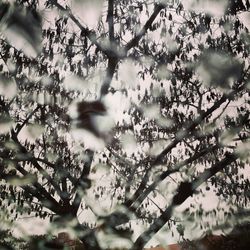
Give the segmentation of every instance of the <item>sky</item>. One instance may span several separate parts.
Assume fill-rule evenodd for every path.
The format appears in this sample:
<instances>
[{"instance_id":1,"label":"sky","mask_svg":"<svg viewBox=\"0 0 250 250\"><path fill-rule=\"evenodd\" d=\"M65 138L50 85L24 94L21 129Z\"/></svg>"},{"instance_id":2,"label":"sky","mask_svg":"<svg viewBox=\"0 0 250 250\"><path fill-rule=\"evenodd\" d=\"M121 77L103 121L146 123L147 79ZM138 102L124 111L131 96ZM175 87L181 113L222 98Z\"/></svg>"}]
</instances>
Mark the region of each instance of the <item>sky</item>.
<instances>
[{"instance_id":1,"label":"sky","mask_svg":"<svg viewBox=\"0 0 250 250\"><path fill-rule=\"evenodd\" d=\"M74 1L72 5L72 10L76 12L78 16L81 16L82 21L90 27L95 27L96 22L102 9L101 1L95 0L87 1L84 6L78 1ZM19 236L21 232L25 234L44 234L49 225L49 221L36 218L28 218L24 216L18 220L16 224L16 228L13 233ZM224 1L200 1L200 6L195 0L187 0L183 2L185 9L195 10L206 9L211 15L222 15L224 8ZM129 105L126 100L122 100L122 96L118 94L107 96L105 101L111 106L110 115L115 114L112 119L121 119L124 110L126 110ZM156 235L148 244L148 246L155 245L160 243L169 244L174 243L179 240L177 232L174 237L168 232L163 231ZM211 210L217 207L218 203L223 206L216 195L211 191L206 193L206 198L199 198L204 207L208 210ZM132 66L129 61L121 65L121 75L124 71L124 67L129 74L129 78L126 73L121 77L132 84L135 80L135 77L133 65ZM186 208L192 203L194 203L197 198L190 197L184 204L177 208L175 212L177 215L181 215ZM250 12L246 13L239 14L240 21L241 19L250 30ZM43 12L48 26L57 13L52 11L50 12ZM185 237L190 238L197 237L201 230L193 228L193 230L186 232ZM80 214L79 219L88 217L91 222L93 214L87 211ZM139 234L140 230L142 230L142 226L135 225L135 236ZM123 82L114 82L111 84L117 87L120 83L120 87L123 87ZM72 83L72 79L70 75L68 80L66 77L65 86L67 86L67 80ZM72 135L73 139L79 138L79 134L77 133ZM30 135L25 134L21 135L24 139ZM149 80L144 86L150 85ZM91 144L88 146L93 146L93 142L91 138ZM160 198L159 196L159 204L161 204ZM23 46L23 43L17 46ZM99 73L96 77L100 77ZM90 141L88 137L86 141ZM73 81L77 80L74 77ZM106 203L109 205L110 201ZM163 205L166 203L162 201ZM105 145L101 145L101 148ZM217 232L221 234L221 231Z\"/></svg>"}]
</instances>

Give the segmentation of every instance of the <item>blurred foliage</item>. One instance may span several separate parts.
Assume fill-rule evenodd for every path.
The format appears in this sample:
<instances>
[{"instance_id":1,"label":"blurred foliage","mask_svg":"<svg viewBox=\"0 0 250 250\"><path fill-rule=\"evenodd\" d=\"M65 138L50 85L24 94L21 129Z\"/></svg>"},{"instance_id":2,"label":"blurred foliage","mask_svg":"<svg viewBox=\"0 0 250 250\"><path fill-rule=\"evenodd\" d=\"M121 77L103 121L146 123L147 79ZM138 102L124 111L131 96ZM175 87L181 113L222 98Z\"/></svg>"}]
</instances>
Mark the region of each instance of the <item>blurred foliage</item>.
<instances>
[{"instance_id":1,"label":"blurred foliage","mask_svg":"<svg viewBox=\"0 0 250 250\"><path fill-rule=\"evenodd\" d=\"M49 232L66 229L84 242L86 249L103 249L123 244L135 250L140 249L162 228L177 233L183 237L190 226L198 227L202 230L226 229L249 216L250 181L247 171L249 167L250 127L249 26L241 14L248 14L250 5L248 0L233 1L162 1L123 0L119 1L41 0L0 1L0 214L1 222L15 227L15 222L24 217L37 217L50 222ZM214 193L218 204L208 210L203 198ZM193 201L180 213L173 213L174 209L185 202L190 196ZM142 233L135 241L134 230L139 227ZM40 244L39 236L32 244Z\"/></svg>"},{"instance_id":2,"label":"blurred foliage","mask_svg":"<svg viewBox=\"0 0 250 250\"><path fill-rule=\"evenodd\" d=\"M25 245L25 241L22 239L18 239L13 236L12 235L11 231L7 230L1 230L0 233L0 249L3 250L13 250L18 249L22 250Z\"/></svg>"},{"instance_id":3,"label":"blurred foliage","mask_svg":"<svg viewBox=\"0 0 250 250\"><path fill-rule=\"evenodd\" d=\"M214 235L207 235L201 239L199 239L191 241L188 240L180 243L181 249L186 250L195 250L204 249L204 248L208 250L231 250L235 249L240 250L247 250L249 247L250 242L249 235L250 231L249 230L249 220L248 222L241 224L236 225L230 233L226 235L222 235L218 236Z\"/></svg>"}]
</instances>

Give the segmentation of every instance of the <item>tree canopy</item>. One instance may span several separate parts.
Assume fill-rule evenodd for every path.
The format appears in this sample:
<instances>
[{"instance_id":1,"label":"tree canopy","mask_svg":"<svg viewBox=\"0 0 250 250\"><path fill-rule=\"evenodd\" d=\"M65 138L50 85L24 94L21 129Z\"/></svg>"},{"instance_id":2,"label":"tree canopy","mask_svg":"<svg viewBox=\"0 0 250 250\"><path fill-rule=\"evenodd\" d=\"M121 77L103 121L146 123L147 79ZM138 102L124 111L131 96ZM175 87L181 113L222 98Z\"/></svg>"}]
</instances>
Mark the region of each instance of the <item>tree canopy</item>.
<instances>
[{"instance_id":1,"label":"tree canopy","mask_svg":"<svg viewBox=\"0 0 250 250\"><path fill-rule=\"evenodd\" d=\"M176 230L182 237L186 228L195 225L205 231L225 228L239 220L248 219L249 213L249 136L250 128L249 27L247 20L250 5L248 0L173 1L167 0L83 0L17 0L13 1L1 1L0 8L0 189L1 222L10 225L24 215L34 216L50 220L52 232L56 228L68 228L82 240L87 249L101 249L118 244L120 240L126 240L127 246L134 250L141 249L160 230ZM205 196L213 193L218 197L219 205L210 210L206 208ZM145 226L139 236L132 233L136 224ZM179 215L176 211L180 205L184 207L186 201L186 207Z\"/></svg>"}]
</instances>

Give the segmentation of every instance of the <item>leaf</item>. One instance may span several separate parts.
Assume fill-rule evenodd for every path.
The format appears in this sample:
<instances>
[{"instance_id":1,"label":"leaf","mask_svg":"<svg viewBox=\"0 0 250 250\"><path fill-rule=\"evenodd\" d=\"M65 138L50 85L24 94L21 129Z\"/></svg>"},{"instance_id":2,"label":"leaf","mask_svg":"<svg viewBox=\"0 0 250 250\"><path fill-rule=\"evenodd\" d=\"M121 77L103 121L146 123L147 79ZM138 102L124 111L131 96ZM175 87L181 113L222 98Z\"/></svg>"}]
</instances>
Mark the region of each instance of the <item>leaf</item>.
<instances>
[{"instance_id":1,"label":"leaf","mask_svg":"<svg viewBox=\"0 0 250 250\"><path fill-rule=\"evenodd\" d=\"M73 13L75 13L80 16L84 23L85 24L89 27L92 28L96 26L98 21L99 21L99 17L100 17L103 4L103 0L73 0L71 6Z\"/></svg>"},{"instance_id":2,"label":"leaf","mask_svg":"<svg viewBox=\"0 0 250 250\"><path fill-rule=\"evenodd\" d=\"M136 139L135 138L132 133L127 133L122 135L120 140L122 145L123 150L129 155L133 154L134 153L138 150L137 147Z\"/></svg>"},{"instance_id":3,"label":"leaf","mask_svg":"<svg viewBox=\"0 0 250 250\"><path fill-rule=\"evenodd\" d=\"M209 14L213 16L222 16L225 12L226 8L228 4L228 1L226 0L185 0L186 1L182 1L184 8L195 12L204 12Z\"/></svg>"},{"instance_id":4,"label":"leaf","mask_svg":"<svg viewBox=\"0 0 250 250\"><path fill-rule=\"evenodd\" d=\"M29 174L23 177L17 177L19 176L13 177L8 179L8 183L15 186L22 186L31 184L37 181L37 180L36 176L32 174Z\"/></svg>"},{"instance_id":5,"label":"leaf","mask_svg":"<svg viewBox=\"0 0 250 250\"><path fill-rule=\"evenodd\" d=\"M178 7L179 3L180 5L180 0L159 0L158 2L161 4L163 4L171 8L175 8Z\"/></svg>"},{"instance_id":6,"label":"leaf","mask_svg":"<svg viewBox=\"0 0 250 250\"><path fill-rule=\"evenodd\" d=\"M0 9L3 9L0 13L0 29L1 31L7 39L10 44L18 49L22 50L27 56L37 56L41 51L42 32L41 25L41 18L39 14L33 10L31 11L25 8L12 4L4 3L0 5Z\"/></svg>"},{"instance_id":7,"label":"leaf","mask_svg":"<svg viewBox=\"0 0 250 250\"><path fill-rule=\"evenodd\" d=\"M7 75L0 74L0 95L3 95L5 98L10 99L11 99L16 95L17 91L17 87L14 79L11 77L5 76Z\"/></svg>"},{"instance_id":8,"label":"leaf","mask_svg":"<svg viewBox=\"0 0 250 250\"><path fill-rule=\"evenodd\" d=\"M23 141L27 140L28 142L33 143L34 143L36 139L37 139L41 136L44 131L44 126L37 124L30 124L26 126L24 126L18 135L18 138Z\"/></svg>"},{"instance_id":9,"label":"leaf","mask_svg":"<svg viewBox=\"0 0 250 250\"><path fill-rule=\"evenodd\" d=\"M161 80L165 80L165 79L169 80L171 77L171 71L169 70L168 69L166 65L163 65L159 66L159 67L157 71L157 79Z\"/></svg>"},{"instance_id":10,"label":"leaf","mask_svg":"<svg viewBox=\"0 0 250 250\"><path fill-rule=\"evenodd\" d=\"M117 91L113 94L106 95L103 99L103 103L104 102L106 107L108 107L108 112L112 117L115 121L121 121L121 117L124 117L124 112L125 112L130 109L131 103L130 99L125 96L126 95L121 92L123 91Z\"/></svg>"},{"instance_id":11,"label":"leaf","mask_svg":"<svg viewBox=\"0 0 250 250\"><path fill-rule=\"evenodd\" d=\"M129 87L132 88L136 86L137 80L137 73L135 69L135 66L132 60L126 60L120 65L118 74L121 82L122 87L129 88Z\"/></svg>"},{"instance_id":12,"label":"leaf","mask_svg":"<svg viewBox=\"0 0 250 250\"><path fill-rule=\"evenodd\" d=\"M221 139L222 146L223 145L230 145L228 144L232 143L234 137L236 136L237 132L236 130L232 129L231 130L227 130L223 131L223 132L220 139Z\"/></svg>"},{"instance_id":13,"label":"leaf","mask_svg":"<svg viewBox=\"0 0 250 250\"><path fill-rule=\"evenodd\" d=\"M142 107L143 109L143 110L145 117L149 118L150 119L158 119L160 115L160 106L156 104L152 104L154 105L146 105Z\"/></svg>"},{"instance_id":14,"label":"leaf","mask_svg":"<svg viewBox=\"0 0 250 250\"><path fill-rule=\"evenodd\" d=\"M69 75L70 76L66 76L63 83L64 83L64 85L67 90L71 90L82 91L86 88L86 82L85 80L78 77L77 76Z\"/></svg>"},{"instance_id":15,"label":"leaf","mask_svg":"<svg viewBox=\"0 0 250 250\"><path fill-rule=\"evenodd\" d=\"M247 142L243 143L237 147L237 150L236 150L241 160L245 160L250 159L250 153L249 155L250 150L249 152L250 148L250 142Z\"/></svg>"},{"instance_id":16,"label":"leaf","mask_svg":"<svg viewBox=\"0 0 250 250\"><path fill-rule=\"evenodd\" d=\"M31 136L31 137L36 138L38 138L44 131L44 126L37 124L33 124L31 125L30 125L27 127L28 131Z\"/></svg>"},{"instance_id":17,"label":"leaf","mask_svg":"<svg viewBox=\"0 0 250 250\"><path fill-rule=\"evenodd\" d=\"M162 152L162 151L166 146L169 142L165 140L159 140L155 142L154 142L152 146L149 150L149 155L153 156L157 156L158 154Z\"/></svg>"},{"instance_id":18,"label":"leaf","mask_svg":"<svg viewBox=\"0 0 250 250\"><path fill-rule=\"evenodd\" d=\"M0 118L0 134L4 134L9 132L12 127L13 123L12 119L9 116L5 115L1 115Z\"/></svg>"},{"instance_id":19,"label":"leaf","mask_svg":"<svg viewBox=\"0 0 250 250\"><path fill-rule=\"evenodd\" d=\"M103 249L128 249L132 246L131 237L131 231L127 229L113 229L109 228L105 231L102 231L97 234L98 241L99 241L102 248ZM116 247L119 246L119 248Z\"/></svg>"},{"instance_id":20,"label":"leaf","mask_svg":"<svg viewBox=\"0 0 250 250\"><path fill-rule=\"evenodd\" d=\"M84 129L79 129L75 128L71 130L71 132L72 136L75 141L81 144L84 144L84 147L93 150L103 150L105 146L105 141L101 138L97 137L92 133Z\"/></svg>"},{"instance_id":21,"label":"leaf","mask_svg":"<svg viewBox=\"0 0 250 250\"><path fill-rule=\"evenodd\" d=\"M199 65L197 68L197 72L203 81L205 85L212 85L216 87L220 87L223 89L230 89L234 81L239 79L241 75L242 67L240 63L236 59L229 55L223 52L219 52L211 50L207 50L201 57Z\"/></svg>"},{"instance_id":22,"label":"leaf","mask_svg":"<svg viewBox=\"0 0 250 250\"><path fill-rule=\"evenodd\" d=\"M91 173L92 171L92 177L91 175L92 180L94 180L98 181L100 178L100 176L103 176L110 175L111 169L109 168L111 167L105 164L101 164L99 163L95 165L92 168Z\"/></svg>"}]
</instances>

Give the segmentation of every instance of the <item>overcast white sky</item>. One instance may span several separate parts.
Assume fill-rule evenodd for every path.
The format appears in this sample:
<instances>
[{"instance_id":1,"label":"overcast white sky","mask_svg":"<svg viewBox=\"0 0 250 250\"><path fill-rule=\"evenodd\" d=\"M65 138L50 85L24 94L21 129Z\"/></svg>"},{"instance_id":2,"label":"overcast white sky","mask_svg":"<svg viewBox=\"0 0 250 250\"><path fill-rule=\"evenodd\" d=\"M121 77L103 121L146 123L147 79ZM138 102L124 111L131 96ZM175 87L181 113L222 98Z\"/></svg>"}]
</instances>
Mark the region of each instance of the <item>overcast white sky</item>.
<instances>
[{"instance_id":1,"label":"overcast white sky","mask_svg":"<svg viewBox=\"0 0 250 250\"><path fill-rule=\"evenodd\" d=\"M75 13L82 18L87 17L82 21L90 26L88 27L94 27L101 11L101 2L97 0L93 0L91 1L86 1L84 6L80 1L74 1L72 5L73 13ZM29 219L23 216L24 218L18 220L16 229L15 229L13 234L20 235L20 230L28 234L45 234L50 222L36 218L31 218ZM203 9L207 10L211 15L222 15L224 8L224 1L199 1L200 5L194 0L186 0L182 2L186 9L192 9L196 10ZM113 109L110 113L115 113L116 117L122 115L122 109L126 109L128 104L124 101L121 101L121 97L118 93L117 96L113 95L108 96L106 101L111 105ZM148 246L155 245L163 242L169 244L174 243L179 240L177 232L173 238L171 232L167 233L165 231L156 235L148 244ZM216 208L219 202L218 197L211 191L206 193L206 198L199 198L205 209L210 210ZM198 197L190 197L185 203L176 209L176 215L181 216L183 210L198 199ZM250 31L250 13L246 12L239 15L240 21L241 19ZM196 237L200 234L200 229L192 228L192 230L186 232L185 237L190 238ZM44 12L47 26L57 13L53 11L48 12ZM87 218L91 221L93 217L91 212L83 212L80 218ZM138 235L142 227L135 225L135 236ZM133 69L129 68L132 73L126 81L130 81L133 76ZM226 204L220 201L220 207ZM132 65L123 65L121 67L129 67ZM127 78L126 74L122 77ZM147 85L151 85L149 81ZM126 71L121 70L121 73ZM124 106L121 108L121 103ZM116 84L114 80L113 84ZM144 81L144 87L146 85ZM119 108L116 111L115 108Z\"/></svg>"}]
</instances>

